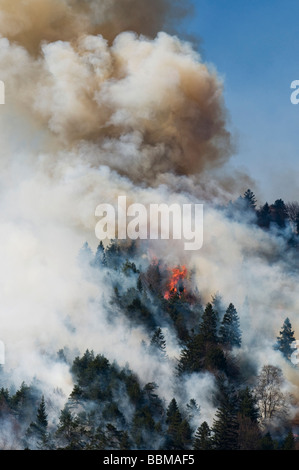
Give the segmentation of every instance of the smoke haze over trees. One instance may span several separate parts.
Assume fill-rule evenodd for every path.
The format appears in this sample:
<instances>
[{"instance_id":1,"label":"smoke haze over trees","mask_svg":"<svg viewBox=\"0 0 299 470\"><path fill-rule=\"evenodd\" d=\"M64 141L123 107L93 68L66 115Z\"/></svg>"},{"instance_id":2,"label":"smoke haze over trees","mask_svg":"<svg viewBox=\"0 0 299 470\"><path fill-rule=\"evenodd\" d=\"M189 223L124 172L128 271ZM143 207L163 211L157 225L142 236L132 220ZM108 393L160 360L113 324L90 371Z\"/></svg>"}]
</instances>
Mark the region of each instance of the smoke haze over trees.
<instances>
[{"instance_id":1,"label":"smoke haze over trees","mask_svg":"<svg viewBox=\"0 0 299 470\"><path fill-rule=\"evenodd\" d=\"M297 315L299 305L298 280L299 202L279 199L261 203L255 193L257 188L246 174L229 166L235 144L228 128L227 112L223 98L223 81L191 44L172 35L177 19L190 11L187 2L131 0L122 1L38 0L18 1L0 0L0 78L6 83L6 105L1 107L0 190L0 310L1 340L5 345L5 362L0 371L0 449L183 449L243 449L292 448L297 446L298 410L298 368L290 359L299 326ZM204 204L204 244L200 251L186 252L181 240L99 241L95 237L95 209L100 202L115 205L118 195L126 195L129 203Z\"/></svg>"}]
</instances>

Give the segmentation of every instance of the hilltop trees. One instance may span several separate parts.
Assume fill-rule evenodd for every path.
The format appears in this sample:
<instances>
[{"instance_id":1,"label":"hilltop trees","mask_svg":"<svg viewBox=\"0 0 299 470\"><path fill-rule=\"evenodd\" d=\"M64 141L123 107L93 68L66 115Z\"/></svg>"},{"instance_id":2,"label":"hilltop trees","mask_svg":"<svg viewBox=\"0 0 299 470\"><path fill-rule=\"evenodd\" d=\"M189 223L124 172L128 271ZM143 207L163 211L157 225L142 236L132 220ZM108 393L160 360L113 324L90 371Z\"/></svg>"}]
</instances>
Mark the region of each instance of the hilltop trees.
<instances>
[{"instance_id":1,"label":"hilltop trees","mask_svg":"<svg viewBox=\"0 0 299 470\"><path fill-rule=\"evenodd\" d=\"M192 372L197 372L203 370L216 370L228 372L228 364L226 355L224 354L224 350L228 350L234 347L240 347L241 343L241 334L239 318L236 309L231 303L224 314L221 324L213 307L212 303L208 303L203 313L199 328L199 333L191 336L182 350L178 364L178 369L179 373Z\"/></svg>"},{"instance_id":2,"label":"hilltop trees","mask_svg":"<svg viewBox=\"0 0 299 470\"><path fill-rule=\"evenodd\" d=\"M256 210L256 198L253 192L249 189L247 189L244 194L243 197L243 201L244 199L247 208L254 211Z\"/></svg>"}]
</instances>

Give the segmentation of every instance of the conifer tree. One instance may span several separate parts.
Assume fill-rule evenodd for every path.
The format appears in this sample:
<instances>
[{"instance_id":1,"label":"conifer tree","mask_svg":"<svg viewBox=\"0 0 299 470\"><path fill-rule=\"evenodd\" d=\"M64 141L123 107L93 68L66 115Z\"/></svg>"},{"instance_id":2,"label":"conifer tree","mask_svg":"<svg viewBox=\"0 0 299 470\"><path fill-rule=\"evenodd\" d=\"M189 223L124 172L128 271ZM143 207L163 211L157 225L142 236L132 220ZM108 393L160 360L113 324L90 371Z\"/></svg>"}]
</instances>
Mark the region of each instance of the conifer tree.
<instances>
[{"instance_id":1,"label":"conifer tree","mask_svg":"<svg viewBox=\"0 0 299 470\"><path fill-rule=\"evenodd\" d=\"M36 422L38 426L42 429L46 430L48 423L46 411L46 407L45 403L44 396L42 396L41 402L37 412L37 418Z\"/></svg>"},{"instance_id":2,"label":"conifer tree","mask_svg":"<svg viewBox=\"0 0 299 470\"><path fill-rule=\"evenodd\" d=\"M233 387L227 385L224 380L220 377L220 391L219 406L216 412L212 428L213 436L213 447L217 450L238 450L238 424L237 417L238 409L236 395Z\"/></svg>"},{"instance_id":3,"label":"conifer tree","mask_svg":"<svg viewBox=\"0 0 299 470\"><path fill-rule=\"evenodd\" d=\"M240 450L255 450L259 449L260 440L261 438L260 431L258 423L259 415L259 411L256 398L248 387L238 392L238 422L239 426L238 431L238 442Z\"/></svg>"},{"instance_id":4,"label":"conifer tree","mask_svg":"<svg viewBox=\"0 0 299 470\"><path fill-rule=\"evenodd\" d=\"M204 342L201 335L200 334L193 336L186 342L186 346L182 349L178 363L177 369L179 374L195 372L199 372L203 368L204 364L203 365L204 359Z\"/></svg>"},{"instance_id":5,"label":"conifer tree","mask_svg":"<svg viewBox=\"0 0 299 470\"><path fill-rule=\"evenodd\" d=\"M194 450L210 450L212 447L211 435L211 431L206 421L204 421L198 428L194 438L193 447Z\"/></svg>"},{"instance_id":6,"label":"conifer tree","mask_svg":"<svg viewBox=\"0 0 299 470\"><path fill-rule=\"evenodd\" d=\"M191 420L200 415L200 408L197 403L195 399L191 398L193 399L190 399L189 403L187 403L186 408L188 420Z\"/></svg>"},{"instance_id":7,"label":"conifer tree","mask_svg":"<svg viewBox=\"0 0 299 470\"><path fill-rule=\"evenodd\" d=\"M294 436L291 430L290 430L287 435L283 442L282 447L283 450L294 450L295 448L295 441Z\"/></svg>"},{"instance_id":8,"label":"conifer tree","mask_svg":"<svg viewBox=\"0 0 299 470\"><path fill-rule=\"evenodd\" d=\"M255 210L256 208L256 198L253 192L249 189L247 189L244 194L243 197L244 201L245 201L248 208L252 210Z\"/></svg>"},{"instance_id":9,"label":"conifer tree","mask_svg":"<svg viewBox=\"0 0 299 470\"><path fill-rule=\"evenodd\" d=\"M79 253L78 258L79 262L84 266L87 264L93 264L93 253L88 243L86 242L85 242Z\"/></svg>"},{"instance_id":10,"label":"conifer tree","mask_svg":"<svg viewBox=\"0 0 299 470\"><path fill-rule=\"evenodd\" d=\"M287 214L287 210L284 201L281 199L277 199L271 207L272 209L272 213L271 211L272 216L272 220L281 228L285 228L286 224Z\"/></svg>"},{"instance_id":11,"label":"conifer tree","mask_svg":"<svg viewBox=\"0 0 299 470\"><path fill-rule=\"evenodd\" d=\"M270 432L267 432L262 438L260 442L260 449L263 450L274 450L275 448L275 443L271 436Z\"/></svg>"},{"instance_id":12,"label":"conifer tree","mask_svg":"<svg viewBox=\"0 0 299 470\"><path fill-rule=\"evenodd\" d=\"M286 359L290 359L291 355L294 350L292 349L291 344L295 341L294 332L292 329L292 326L290 321L289 318L286 318L282 327L280 334L277 338L277 343L276 347L283 355Z\"/></svg>"},{"instance_id":13,"label":"conifer tree","mask_svg":"<svg viewBox=\"0 0 299 470\"><path fill-rule=\"evenodd\" d=\"M259 411L256 398L249 388L250 387L246 387L246 388L240 391L239 392L238 396L239 408L239 413L242 418L249 418L252 422L257 423L258 421L259 415Z\"/></svg>"},{"instance_id":14,"label":"conifer tree","mask_svg":"<svg viewBox=\"0 0 299 470\"><path fill-rule=\"evenodd\" d=\"M44 449L48 448L49 442L47 430L48 422L44 397L43 395L36 415L36 421L32 422L26 432L26 441L29 446L37 447L39 449Z\"/></svg>"},{"instance_id":15,"label":"conifer tree","mask_svg":"<svg viewBox=\"0 0 299 470\"><path fill-rule=\"evenodd\" d=\"M241 334L239 318L236 310L233 304L231 302L227 309L222 321L219 333L221 345L222 344L229 347L241 347Z\"/></svg>"},{"instance_id":16,"label":"conifer tree","mask_svg":"<svg viewBox=\"0 0 299 470\"><path fill-rule=\"evenodd\" d=\"M221 295L218 292L212 296L212 306L216 316L217 322L217 334L222 320L222 319L225 313L225 309Z\"/></svg>"},{"instance_id":17,"label":"conifer tree","mask_svg":"<svg viewBox=\"0 0 299 470\"><path fill-rule=\"evenodd\" d=\"M95 254L93 264L97 267L106 266L106 260L105 249L102 241L100 241Z\"/></svg>"},{"instance_id":18,"label":"conifer tree","mask_svg":"<svg viewBox=\"0 0 299 470\"><path fill-rule=\"evenodd\" d=\"M262 228L269 228L271 220L271 212L269 204L267 202L259 209L258 214L258 225Z\"/></svg>"},{"instance_id":19,"label":"conifer tree","mask_svg":"<svg viewBox=\"0 0 299 470\"><path fill-rule=\"evenodd\" d=\"M182 421L182 416L179 409L176 401L174 397L169 404L169 405L166 412L166 424L168 425L167 434L167 439L166 446L169 448L174 448L176 442L176 438L178 433L179 427Z\"/></svg>"},{"instance_id":20,"label":"conifer tree","mask_svg":"<svg viewBox=\"0 0 299 470\"><path fill-rule=\"evenodd\" d=\"M165 338L160 327L158 327L155 331L151 339L150 343L150 347L153 351L157 351L161 356L166 357L166 343Z\"/></svg>"},{"instance_id":21,"label":"conifer tree","mask_svg":"<svg viewBox=\"0 0 299 470\"><path fill-rule=\"evenodd\" d=\"M200 327L200 335L203 341L211 343L216 344L218 340L217 337L217 317L211 303L208 303L204 311Z\"/></svg>"}]
</instances>

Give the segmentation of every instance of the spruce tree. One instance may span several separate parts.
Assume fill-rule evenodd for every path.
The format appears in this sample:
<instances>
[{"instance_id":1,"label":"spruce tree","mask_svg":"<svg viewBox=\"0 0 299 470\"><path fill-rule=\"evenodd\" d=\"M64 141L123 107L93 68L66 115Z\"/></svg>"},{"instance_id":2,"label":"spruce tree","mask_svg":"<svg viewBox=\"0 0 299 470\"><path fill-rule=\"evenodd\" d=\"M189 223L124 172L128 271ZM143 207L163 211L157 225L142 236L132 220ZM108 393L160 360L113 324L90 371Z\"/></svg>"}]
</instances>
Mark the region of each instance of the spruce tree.
<instances>
[{"instance_id":1,"label":"spruce tree","mask_svg":"<svg viewBox=\"0 0 299 470\"><path fill-rule=\"evenodd\" d=\"M246 388L240 391L238 395L238 401L239 415L243 418L249 418L253 423L257 423L258 421L259 415L259 411L256 398L255 397L249 388L250 387L246 387Z\"/></svg>"},{"instance_id":2,"label":"spruce tree","mask_svg":"<svg viewBox=\"0 0 299 470\"><path fill-rule=\"evenodd\" d=\"M294 350L292 349L291 344L295 341L294 332L292 329L292 326L290 321L289 318L286 318L282 327L280 334L277 338L277 343L276 348L282 353L285 358L289 360Z\"/></svg>"},{"instance_id":3,"label":"spruce tree","mask_svg":"<svg viewBox=\"0 0 299 470\"><path fill-rule=\"evenodd\" d=\"M267 432L261 439L260 444L260 449L263 450L274 450L275 448L275 442L274 442L270 433L271 432Z\"/></svg>"},{"instance_id":4,"label":"spruce tree","mask_svg":"<svg viewBox=\"0 0 299 470\"><path fill-rule=\"evenodd\" d=\"M27 430L25 435L25 439L27 444L27 446L35 448L36 447L41 450L46 450L49 446L49 437L47 431L48 422L47 417L44 397L43 395L40 404L38 408L35 421L30 423L30 425Z\"/></svg>"},{"instance_id":5,"label":"spruce tree","mask_svg":"<svg viewBox=\"0 0 299 470\"><path fill-rule=\"evenodd\" d=\"M37 418L36 422L40 429L46 430L48 423L46 411L46 407L45 403L44 396L42 396L41 402L37 412Z\"/></svg>"},{"instance_id":6,"label":"spruce tree","mask_svg":"<svg viewBox=\"0 0 299 470\"><path fill-rule=\"evenodd\" d=\"M105 249L102 241L100 241L95 254L93 264L94 266L99 268L102 266L106 266L106 260Z\"/></svg>"},{"instance_id":7,"label":"spruce tree","mask_svg":"<svg viewBox=\"0 0 299 470\"><path fill-rule=\"evenodd\" d=\"M208 303L205 309L203 314L202 319L200 326L200 335L203 341L215 344L218 342L217 335L217 317L215 311L214 311L211 303Z\"/></svg>"},{"instance_id":8,"label":"spruce tree","mask_svg":"<svg viewBox=\"0 0 299 470\"><path fill-rule=\"evenodd\" d=\"M259 209L258 214L258 225L262 228L269 228L271 220L271 212L269 204L267 202Z\"/></svg>"},{"instance_id":9,"label":"spruce tree","mask_svg":"<svg viewBox=\"0 0 299 470\"><path fill-rule=\"evenodd\" d=\"M254 210L256 209L256 199L254 193L249 189L247 189L244 194L243 197L244 201L245 201L247 206L249 209Z\"/></svg>"},{"instance_id":10,"label":"spruce tree","mask_svg":"<svg viewBox=\"0 0 299 470\"><path fill-rule=\"evenodd\" d=\"M175 398L173 398L170 403L167 409L166 416L166 423L168 426L166 434L166 447L168 450L173 449L178 449L180 446L180 427L183 421L181 413L176 402Z\"/></svg>"},{"instance_id":11,"label":"spruce tree","mask_svg":"<svg viewBox=\"0 0 299 470\"><path fill-rule=\"evenodd\" d=\"M177 402L175 398L173 398L169 404L166 414L166 423L169 424L175 423L179 423L182 421L182 417L178 407Z\"/></svg>"},{"instance_id":12,"label":"spruce tree","mask_svg":"<svg viewBox=\"0 0 299 470\"><path fill-rule=\"evenodd\" d=\"M238 395L238 422L239 426L238 431L238 442L240 450L255 450L259 449L259 447L261 436L259 427L258 422L259 415L259 411L256 398L248 387L240 391Z\"/></svg>"},{"instance_id":13,"label":"spruce tree","mask_svg":"<svg viewBox=\"0 0 299 470\"><path fill-rule=\"evenodd\" d=\"M236 394L233 388L225 383L223 379L221 379L220 386L219 406L216 412L212 428L213 436L213 448L217 450L238 450L238 429L239 425L237 420L238 406Z\"/></svg>"},{"instance_id":14,"label":"spruce tree","mask_svg":"<svg viewBox=\"0 0 299 470\"><path fill-rule=\"evenodd\" d=\"M193 450L210 450L212 447L211 435L211 431L206 421L204 421L198 428L194 438L193 446Z\"/></svg>"},{"instance_id":15,"label":"spruce tree","mask_svg":"<svg viewBox=\"0 0 299 470\"><path fill-rule=\"evenodd\" d=\"M160 327L158 327L155 331L151 339L150 344L150 348L154 351L158 352L161 356L166 357L166 343L165 338Z\"/></svg>"},{"instance_id":16,"label":"spruce tree","mask_svg":"<svg viewBox=\"0 0 299 470\"><path fill-rule=\"evenodd\" d=\"M291 430L290 430L287 435L283 442L282 446L282 450L294 450L295 448L295 441L294 436Z\"/></svg>"},{"instance_id":17,"label":"spruce tree","mask_svg":"<svg viewBox=\"0 0 299 470\"><path fill-rule=\"evenodd\" d=\"M239 318L236 310L233 304L231 302L227 309L222 321L219 333L220 339L220 343L231 348L234 347L241 347L241 334Z\"/></svg>"},{"instance_id":18,"label":"spruce tree","mask_svg":"<svg viewBox=\"0 0 299 470\"><path fill-rule=\"evenodd\" d=\"M179 374L195 372L198 372L202 370L204 366L204 350L205 344L201 334L197 334L197 335L190 337L185 346L182 350L180 356L177 368Z\"/></svg>"},{"instance_id":19,"label":"spruce tree","mask_svg":"<svg viewBox=\"0 0 299 470\"><path fill-rule=\"evenodd\" d=\"M274 222L281 228L285 228L286 224L287 217L287 210L284 201L281 199L277 199L271 207L272 211L271 212L273 222Z\"/></svg>"}]
</instances>

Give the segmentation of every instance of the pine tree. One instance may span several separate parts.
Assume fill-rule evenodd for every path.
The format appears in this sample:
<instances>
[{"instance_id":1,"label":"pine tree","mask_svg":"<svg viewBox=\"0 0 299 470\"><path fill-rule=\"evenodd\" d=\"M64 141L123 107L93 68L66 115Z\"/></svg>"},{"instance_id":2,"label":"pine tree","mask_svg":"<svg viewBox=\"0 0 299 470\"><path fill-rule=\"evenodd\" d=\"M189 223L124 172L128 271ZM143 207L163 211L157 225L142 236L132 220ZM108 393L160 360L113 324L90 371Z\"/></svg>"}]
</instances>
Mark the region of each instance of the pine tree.
<instances>
[{"instance_id":1,"label":"pine tree","mask_svg":"<svg viewBox=\"0 0 299 470\"><path fill-rule=\"evenodd\" d=\"M169 424L176 422L180 423L182 421L182 417L178 407L177 402L175 398L173 398L169 404L166 414L166 423Z\"/></svg>"},{"instance_id":2,"label":"pine tree","mask_svg":"<svg viewBox=\"0 0 299 470\"><path fill-rule=\"evenodd\" d=\"M271 432L267 432L262 438L260 442L260 449L263 450L274 450L275 448L275 444L270 433Z\"/></svg>"},{"instance_id":3,"label":"pine tree","mask_svg":"<svg viewBox=\"0 0 299 470\"><path fill-rule=\"evenodd\" d=\"M239 406L238 404L239 412L240 416L243 418L249 418L252 422L257 423L258 421L259 415L259 411L257 403L257 400L249 388L250 387L246 387L246 388L240 391L239 390L238 398Z\"/></svg>"},{"instance_id":4,"label":"pine tree","mask_svg":"<svg viewBox=\"0 0 299 470\"><path fill-rule=\"evenodd\" d=\"M239 318L236 310L233 304L231 302L227 309L222 321L219 333L220 337L220 342L224 345L230 347L241 347L241 334Z\"/></svg>"},{"instance_id":5,"label":"pine tree","mask_svg":"<svg viewBox=\"0 0 299 470\"><path fill-rule=\"evenodd\" d=\"M282 327L280 334L277 338L277 343L276 347L283 355L286 359L290 360L293 350L291 346L291 344L295 341L294 332L292 329L292 326L290 321L287 317Z\"/></svg>"},{"instance_id":6,"label":"pine tree","mask_svg":"<svg viewBox=\"0 0 299 470\"><path fill-rule=\"evenodd\" d=\"M236 395L234 389L230 387L221 379L220 386L220 391L219 406L216 412L212 428L213 436L213 447L217 450L238 450L238 428L237 413L238 411Z\"/></svg>"},{"instance_id":7,"label":"pine tree","mask_svg":"<svg viewBox=\"0 0 299 470\"><path fill-rule=\"evenodd\" d=\"M295 441L294 436L291 430L290 430L287 435L283 442L282 447L283 450L294 450L295 448Z\"/></svg>"},{"instance_id":8,"label":"pine tree","mask_svg":"<svg viewBox=\"0 0 299 470\"><path fill-rule=\"evenodd\" d=\"M212 447L211 435L211 431L206 421L204 421L198 428L194 438L193 447L194 450L210 450Z\"/></svg>"},{"instance_id":9,"label":"pine tree","mask_svg":"<svg viewBox=\"0 0 299 470\"><path fill-rule=\"evenodd\" d=\"M258 214L258 225L262 228L269 228L271 220L271 212L269 204L267 202L259 209Z\"/></svg>"},{"instance_id":10,"label":"pine tree","mask_svg":"<svg viewBox=\"0 0 299 470\"><path fill-rule=\"evenodd\" d=\"M180 357L178 364L178 370L179 374L187 372L198 372L204 369L213 371L214 370L218 370L225 371L227 366L226 360L222 349L217 345L218 341L217 334L217 318L211 303L208 303L202 317L199 334L190 337L182 351Z\"/></svg>"},{"instance_id":11,"label":"pine tree","mask_svg":"<svg viewBox=\"0 0 299 470\"><path fill-rule=\"evenodd\" d=\"M93 262L93 253L87 242L85 242L78 255L78 259L79 263L82 267L89 265L91 265Z\"/></svg>"},{"instance_id":12,"label":"pine tree","mask_svg":"<svg viewBox=\"0 0 299 470\"><path fill-rule=\"evenodd\" d=\"M158 327L154 333L151 339L150 343L150 347L153 351L157 351L161 356L166 357L166 343L165 338L160 327Z\"/></svg>"},{"instance_id":13,"label":"pine tree","mask_svg":"<svg viewBox=\"0 0 299 470\"><path fill-rule=\"evenodd\" d=\"M243 200L245 201L248 208L252 210L255 210L256 208L256 199L254 193L249 189L247 189L244 194L243 196Z\"/></svg>"},{"instance_id":14,"label":"pine tree","mask_svg":"<svg viewBox=\"0 0 299 470\"><path fill-rule=\"evenodd\" d=\"M95 254L93 264L94 266L100 268L101 266L105 266L107 265L106 260L105 249L102 241L100 241Z\"/></svg>"},{"instance_id":15,"label":"pine tree","mask_svg":"<svg viewBox=\"0 0 299 470\"><path fill-rule=\"evenodd\" d=\"M187 419L183 419L175 398L173 398L170 403L167 409L166 416L166 423L168 426L166 436L166 441L165 448L170 449L183 450L189 448L191 441L191 429L189 423Z\"/></svg>"},{"instance_id":16,"label":"pine tree","mask_svg":"<svg viewBox=\"0 0 299 470\"><path fill-rule=\"evenodd\" d=\"M81 438L81 435L79 425L79 421L77 417L74 418L71 413L67 404L66 404L64 408L62 409L60 414L59 423L56 433L56 435L62 439L62 444L66 444L66 449L75 450L82 448L79 443Z\"/></svg>"},{"instance_id":17,"label":"pine tree","mask_svg":"<svg viewBox=\"0 0 299 470\"><path fill-rule=\"evenodd\" d=\"M186 406L186 409L188 420L192 421L195 417L199 417L200 413L200 408L197 403L195 399L192 398Z\"/></svg>"},{"instance_id":18,"label":"pine tree","mask_svg":"<svg viewBox=\"0 0 299 470\"><path fill-rule=\"evenodd\" d=\"M198 372L202 370L204 366L204 347L205 345L201 334L197 334L199 335L192 336L187 342L184 348L182 349L178 363L177 369L179 374L195 372Z\"/></svg>"},{"instance_id":19,"label":"pine tree","mask_svg":"<svg viewBox=\"0 0 299 470\"><path fill-rule=\"evenodd\" d=\"M218 293L216 293L216 294L212 296L212 306L216 316L217 322L217 334L220 327L220 324L222 320L225 313L225 309L221 295Z\"/></svg>"},{"instance_id":20,"label":"pine tree","mask_svg":"<svg viewBox=\"0 0 299 470\"><path fill-rule=\"evenodd\" d=\"M285 228L287 217L288 219L287 210L284 202L281 198L275 201L275 202L271 207L271 217L272 221L276 223L280 228Z\"/></svg>"},{"instance_id":21,"label":"pine tree","mask_svg":"<svg viewBox=\"0 0 299 470\"><path fill-rule=\"evenodd\" d=\"M218 342L217 335L217 317L214 311L211 303L208 303L203 314L202 319L200 326L200 335L203 341L215 344Z\"/></svg>"},{"instance_id":22,"label":"pine tree","mask_svg":"<svg viewBox=\"0 0 299 470\"><path fill-rule=\"evenodd\" d=\"M47 418L46 407L44 397L43 395L40 404L38 408L35 421L31 423L27 430L25 435L26 437L27 446L31 446L36 447L41 450L46 450L49 446L49 437L47 431L48 422Z\"/></svg>"},{"instance_id":23,"label":"pine tree","mask_svg":"<svg viewBox=\"0 0 299 470\"><path fill-rule=\"evenodd\" d=\"M41 402L37 412L37 418L36 422L40 429L46 430L48 423L46 411L46 407L45 403L44 396L42 396Z\"/></svg>"},{"instance_id":24,"label":"pine tree","mask_svg":"<svg viewBox=\"0 0 299 470\"><path fill-rule=\"evenodd\" d=\"M180 426L182 422L182 416L177 404L177 403L174 397L170 403L167 409L166 416L166 424L168 425L166 437L166 449L178 449L178 444L179 438Z\"/></svg>"},{"instance_id":25,"label":"pine tree","mask_svg":"<svg viewBox=\"0 0 299 470\"><path fill-rule=\"evenodd\" d=\"M239 392L238 397L238 442L240 450L255 450L259 449L260 439L261 439L260 430L258 425L259 411L256 398L248 387L247 387Z\"/></svg>"}]
</instances>

